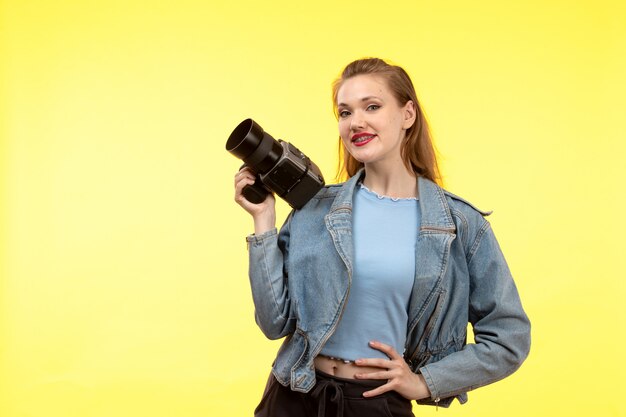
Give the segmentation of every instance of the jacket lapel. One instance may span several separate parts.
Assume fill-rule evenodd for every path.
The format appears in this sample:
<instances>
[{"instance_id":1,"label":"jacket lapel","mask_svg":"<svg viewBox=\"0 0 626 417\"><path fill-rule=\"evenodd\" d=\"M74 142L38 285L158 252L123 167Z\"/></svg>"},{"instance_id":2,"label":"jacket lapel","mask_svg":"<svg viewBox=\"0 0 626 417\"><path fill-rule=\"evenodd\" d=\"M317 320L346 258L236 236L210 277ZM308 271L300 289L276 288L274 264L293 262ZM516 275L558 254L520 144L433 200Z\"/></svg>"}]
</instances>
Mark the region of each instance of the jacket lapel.
<instances>
[{"instance_id":1,"label":"jacket lapel","mask_svg":"<svg viewBox=\"0 0 626 417\"><path fill-rule=\"evenodd\" d=\"M334 200L329 212L325 217L326 227L330 234L336 249L346 266L350 277L352 276L353 249L352 232L352 211L353 193L356 185L363 174L364 171L361 170L347 181L341 188Z\"/></svg>"},{"instance_id":2,"label":"jacket lapel","mask_svg":"<svg viewBox=\"0 0 626 417\"><path fill-rule=\"evenodd\" d=\"M442 290L442 280L447 265L451 243L455 237L456 228L454 223L443 191L439 186L427 179L419 176L418 183L419 200L421 213L421 222L416 247L416 271L414 283L409 305L409 335L427 310L431 310L432 302Z\"/></svg>"}]
</instances>

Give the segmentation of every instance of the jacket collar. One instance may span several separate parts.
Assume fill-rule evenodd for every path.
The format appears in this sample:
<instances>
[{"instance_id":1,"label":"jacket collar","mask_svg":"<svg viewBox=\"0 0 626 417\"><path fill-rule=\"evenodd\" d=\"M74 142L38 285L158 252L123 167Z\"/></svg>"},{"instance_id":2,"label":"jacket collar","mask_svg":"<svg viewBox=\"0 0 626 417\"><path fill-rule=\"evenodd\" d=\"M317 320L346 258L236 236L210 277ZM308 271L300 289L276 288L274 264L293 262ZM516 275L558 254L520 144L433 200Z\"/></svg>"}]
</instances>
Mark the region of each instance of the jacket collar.
<instances>
[{"instance_id":1,"label":"jacket collar","mask_svg":"<svg viewBox=\"0 0 626 417\"><path fill-rule=\"evenodd\" d=\"M360 169L357 173L346 181L340 189L333 201L333 203L330 209L330 215L337 211L348 208L348 209L352 209L352 206L354 190L359 181L361 180L365 173L364 169Z\"/></svg>"},{"instance_id":2,"label":"jacket collar","mask_svg":"<svg viewBox=\"0 0 626 417\"><path fill-rule=\"evenodd\" d=\"M419 202L421 211L421 229L454 232L456 228L454 223L452 217L443 189L433 182L421 176L417 179L418 187ZM355 175L345 182L336 196L330 209L330 215L339 210L352 209L352 201L355 188L359 181L363 178L365 173L364 169L360 169Z\"/></svg>"},{"instance_id":3,"label":"jacket collar","mask_svg":"<svg viewBox=\"0 0 626 417\"><path fill-rule=\"evenodd\" d=\"M444 192L442 188L430 180L420 176L418 179L418 189L421 214L421 230L427 229L454 232L456 228Z\"/></svg>"}]
</instances>

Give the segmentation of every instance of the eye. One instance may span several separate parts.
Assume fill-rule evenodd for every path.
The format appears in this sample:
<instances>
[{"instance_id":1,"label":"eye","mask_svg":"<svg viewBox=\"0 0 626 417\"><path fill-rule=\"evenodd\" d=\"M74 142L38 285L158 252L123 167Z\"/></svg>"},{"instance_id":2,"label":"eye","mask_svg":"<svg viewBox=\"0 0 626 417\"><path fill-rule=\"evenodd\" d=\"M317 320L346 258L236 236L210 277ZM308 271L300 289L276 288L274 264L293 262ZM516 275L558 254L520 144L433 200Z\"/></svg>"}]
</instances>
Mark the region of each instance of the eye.
<instances>
[{"instance_id":1,"label":"eye","mask_svg":"<svg viewBox=\"0 0 626 417\"><path fill-rule=\"evenodd\" d=\"M350 115L350 112L346 110L341 110L339 113L339 117L344 118Z\"/></svg>"},{"instance_id":2,"label":"eye","mask_svg":"<svg viewBox=\"0 0 626 417\"><path fill-rule=\"evenodd\" d=\"M367 108L367 110L371 110L374 111L380 108L382 106L374 104L370 104Z\"/></svg>"}]
</instances>

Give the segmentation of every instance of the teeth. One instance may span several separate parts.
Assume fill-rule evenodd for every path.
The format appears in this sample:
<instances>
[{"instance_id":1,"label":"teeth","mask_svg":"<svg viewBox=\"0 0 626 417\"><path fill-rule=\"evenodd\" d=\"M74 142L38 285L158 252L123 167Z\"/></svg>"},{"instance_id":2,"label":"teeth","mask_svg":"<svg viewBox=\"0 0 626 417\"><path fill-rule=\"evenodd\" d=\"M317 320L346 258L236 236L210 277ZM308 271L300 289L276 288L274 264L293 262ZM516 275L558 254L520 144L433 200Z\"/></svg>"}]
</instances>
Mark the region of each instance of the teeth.
<instances>
[{"instance_id":1,"label":"teeth","mask_svg":"<svg viewBox=\"0 0 626 417\"><path fill-rule=\"evenodd\" d=\"M362 142L370 139L374 137L374 135L369 135L371 136L367 136L361 137L355 140L354 142Z\"/></svg>"}]
</instances>

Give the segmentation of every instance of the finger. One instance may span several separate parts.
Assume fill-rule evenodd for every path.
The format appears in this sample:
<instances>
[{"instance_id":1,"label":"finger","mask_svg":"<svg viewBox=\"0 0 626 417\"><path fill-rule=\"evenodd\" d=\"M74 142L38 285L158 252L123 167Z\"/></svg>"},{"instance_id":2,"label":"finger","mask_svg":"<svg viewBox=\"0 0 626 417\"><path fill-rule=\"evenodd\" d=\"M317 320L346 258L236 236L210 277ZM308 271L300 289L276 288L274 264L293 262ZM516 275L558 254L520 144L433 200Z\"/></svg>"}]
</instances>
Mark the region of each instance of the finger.
<instances>
[{"instance_id":1,"label":"finger","mask_svg":"<svg viewBox=\"0 0 626 417\"><path fill-rule=\"evenodd\" d=\"M239 181L243 178L245 178L245 174L240 172L237 172L234 176L234 183L235 187L236 187Z\"/></svg>"},{"instance_id":2,"label":"finger","mask_svg":"<svg viewBox=\"0 0 626 417\"><path fill-rule=\"evenodd\" d=\"M254 176L255 174L255 172L248 167L244 167L235 173L235 176L242 175L250 175Z\"/></svg>"},{"instance_id":3,"label":"finger","mask_svg":"<svg viewBox=\"0 0 626 417\"><path fill-rule=\"evenodd\" d=\"M250 181L254 182L255 181L255 177L246 175L245 176L237 177L235 180L236 183L242 181Z\"/></svg>"},{"instance_id":4,"label":"finger","mask_svg":"<svg viewBox=\"0 0 626 417\"><path fill-rule=\"evenodd\" d=\"M389 383L388 383L381 386L376 388L376 389L364 392L363 395L365 397L372 397L380 395L384 393L392 390L391 384Z\"/></svg>"},{"instance_id":5,"label":"finger","mask_svg":"<svg viewBox=\"0 0 626 417\"><path fill-rule=\"evenodd\" d=\"M402 360L403 359L401 355L391 346L377 341L372 341L368 344L373 348L381 351L391 358L393 360L398 359Z\"/></svg>"},{"instance_id":6,"label":"finger","mask_svg":"<svg viewBox=\"0 0 626 417\"><path fill-rule=\"evenodd\" d=\"M254 184L254 180L252 179L242 178L244 179L239 180L236 185L235 188L235 201L240 202L241 202L246 199L243 195L243 190L246 186Z\"/></svg>"},{"instance_id":7,"label":"finger","mask_svg":"<svg viewBox=\"0 0 626 417\"><path fill-rule=\"evenodd\" d=\"M250 178L252 179L256 177L251 173L246 171L247 172L243 172L239 171L241 172L236 173L234 177L235 181L235 182L240 179L243 178Z\"/></svg>"},{"instance_id":8,"label":"finger","mask_svg":"<svg viewBox=\"0 0 626 417\"><path fill-rule=\"evenodd\" d=\"M245 186L254 184L255 180L252 178L243 177L245 178L241 178L236 181L235 188L237 193L240 193L241 191Z\"/></svg>"},{"instance_id":9,"label":"finger","mask_svg":"<svg viewBox=\"0 0 626 417\"><path fill-rule=\"evenodd\" d=\"M370 366L382 368L389 369L390 361L386 359L374 358L367 358L363 359L357 359L354 363L358 366Z\"/></svg>"},{"instance_id":10,"label":"finger","mask_svg":"<svg viewBox=\"0 0 626 417\"><path fill-rule=\"evenodd\" d=\"M358 379L380 379L387 380L392 378L393 376L391 372L387 371L379 371L381 372L362 373L358 373L354 375Z\"/></svg>"},{"instance_id":11,"label":"finger","mask_svg":"<svg viewBox=\"0 0 626 417\"><path fill-rule=\"evenodd\" d=\"M243 173L248 174L254 176L255 174L255 173L249 166L245 166L241 168L238 173Z\"/></svg>"}]
</instances>

